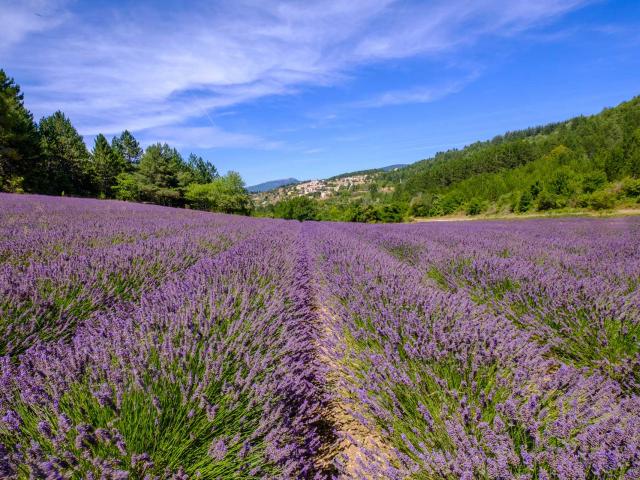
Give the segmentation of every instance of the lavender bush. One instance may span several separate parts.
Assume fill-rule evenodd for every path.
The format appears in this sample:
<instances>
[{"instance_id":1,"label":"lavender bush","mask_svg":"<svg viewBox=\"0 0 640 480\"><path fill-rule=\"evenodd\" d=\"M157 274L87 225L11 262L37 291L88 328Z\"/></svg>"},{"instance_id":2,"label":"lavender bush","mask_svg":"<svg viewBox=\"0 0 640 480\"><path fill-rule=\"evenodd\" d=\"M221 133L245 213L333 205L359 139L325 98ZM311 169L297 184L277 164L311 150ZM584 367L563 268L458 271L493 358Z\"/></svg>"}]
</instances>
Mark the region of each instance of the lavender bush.
<instances>
[{"instance_id":1,"label":"lavender bush","mask_svg":"<svg viewBox=\"0 0 640 480\"><path fill-rule=\"evenodd\" d=\"M108 201L0 195L0 478L396 478L535 479L640 478L640 222L635 219L441 223L410 225L369 225L289 222L246 218Z\"/></svg>"}]
</instances>

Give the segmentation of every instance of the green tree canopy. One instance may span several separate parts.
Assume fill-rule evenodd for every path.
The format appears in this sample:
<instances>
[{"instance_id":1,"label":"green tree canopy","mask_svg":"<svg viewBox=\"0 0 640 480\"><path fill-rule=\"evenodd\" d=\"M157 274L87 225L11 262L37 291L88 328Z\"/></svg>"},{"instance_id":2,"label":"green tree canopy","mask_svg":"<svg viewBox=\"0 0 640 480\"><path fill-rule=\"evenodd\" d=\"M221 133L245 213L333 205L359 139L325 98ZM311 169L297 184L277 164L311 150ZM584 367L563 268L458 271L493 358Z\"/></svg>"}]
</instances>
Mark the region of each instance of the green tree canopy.
<instances>
[{"instance_id":1,"label":"green tree canopy","mask_svg":"<svg viewBox=\"0 0 640 480\"><path fill-rule=\"evenodd\" d=\"M185 166L182 158L178 151L166 144L157 143L147 147L139 162L138 171L133 175L138 185L140 200L167 205L176 206L182 204L182 197L180 175L184 170Z\"/></svg>"},{"instance_id":2,"label":"green tree canopy","mask_svg":"<svg viewBox=\"0 0 640 480\"><path fill-rule=\"evenodd\" d=\"M191 153L188 158L187 162L187 166L192 178L192 183L206 184L211 182L216 178L220 176L215 166L198 155Z\"/></svg>"},{"instance_id":3,"label":"green tree canopy","mask_svg":"<svg viewBox=\"0 0 640 480\"><path fill-rule=\"evenodd\" d=\"M18 85L0 68L0 190L14 190L20 187L24 180L25 188L37 191L42 180L40 173L40 147L37 129L30 112L24 107L23 96Z\"/></svg>"},{"instance_id":4,"label":"green tree canopy","mask_svg":"<svg viewBox=\"0 0 640 480\"><path fill-rule=\"evenodd\" d=\"M313 220L317 219L318 211L317 202L311 198L306 196L301 196L283 200L277 203L274 208L274 215L279 218L300 220L299 221Z\"/></svg>"},{"instance_id":5,"label":"green tree canopy","mask_svg":"<svg viewBox=\"0 0 640 480\"><path fill-rule=\"evenodd\" d=\"M115 153L121 157L124 161L126 166L130 170L139 163L143 151L138 142L135 138L128 130L124 130L119 137L112 137L111 147Z\"/></svg>"},{"instance_id":6,"label":"green tree canopy","mask_svg":"<svg viewBox=\"0 0 640 480\"><path fill-rule=\"evenodd\" d=\"M185 197L188 203L199 209L228 213L247 214L252 210L252 203L249 195L245 188L244 182L238 173L231 171L227 175L217 177L211 182L204 184L195 183L191 184L186 188Z\"/></svg>"},{"instance_id":7,"label":"green tree canopy","mask_svg":"<svg viewBox=\"0 0 640 480\"><path fill-rule=\"evenodd\" d=\"M169 189L178 187L180 182L178 176L183 169L183 160L178 151L167 144L156 143L148 147L141 158L139 166L139 172L148 184L157 186L159 188L165 188Z\"/></svg>"},{"instance_id":8,"label":"green tree canopy","mask_svg":"<svg viewBox=\"0 0 640 480\"><path fill-rule=\"evenodd\" d=\"M113 187L116 183L116 179L119 174L125 170L125 160L112 149L104 135L100 134L96 138L92 153L93 169L96 186L100 195L104 197L110 195Z\"/></svg>"},{"instance_id":9,"label":"green tree canopy","mask_svg":"<svg viewBox=\"0 0 640 480\"><path fill-rule=\"evenodd\" d=\"M46 181L41 190L45 193L58 195L62 193L81 195L87 195L94 192L94 186L92 180L93 174L89 157L90 157L83 139L66 116L60 110L52 115L42 118L39 124L39 129L43 154L43 171Z\"/></svg>"}]
</instances>

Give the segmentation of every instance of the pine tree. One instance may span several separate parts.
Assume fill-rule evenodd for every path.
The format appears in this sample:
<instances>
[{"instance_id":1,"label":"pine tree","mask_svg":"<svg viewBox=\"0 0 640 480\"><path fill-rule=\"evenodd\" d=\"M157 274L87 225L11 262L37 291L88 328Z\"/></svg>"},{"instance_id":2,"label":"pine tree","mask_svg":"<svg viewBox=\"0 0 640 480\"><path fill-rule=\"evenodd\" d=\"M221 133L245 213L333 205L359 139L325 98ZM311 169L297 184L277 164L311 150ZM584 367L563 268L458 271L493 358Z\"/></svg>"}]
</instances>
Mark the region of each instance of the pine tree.
<instances>
[{"instance_id":1,"label":"pine tree","mask_svg":"<svg viewBox=\"0 0 640 480\"><path fill-rule=\"evenodd\" d=\"M123 159L112 149L104 135L100 134L96 137L92 154L93 172L96 186L101 197L107 197L112 195L112 188L116 183L116 177L125 170L125 164Z\"/></svg>"},{"instance_id":2,"label":"pine tree","mask_svg":"<svg viewBox=\"0 0 640 480\"><path fill-rule=\"evenodd\" d=\"M83 139L65 115L58 110L52 115L41 119L39 126L42 147L44 158L43 171L45 175L46 182L40 190L41 192L58 195L62 193L78 195L86 195L96 192L92 183L92 170L88 152Z\"/></svg>"},{"instance_id":3,"label":"pine tree","mask_svg":"<svg viewBox=\"0 0 640 480\"><path fill-rule=\"evenodd\" d=\"M142 197L146 200L165 205L177 205L181 203L180 180L180 174L185 168L184 162L178 151L166 144L157 143L149 146L141 158L138 171L140 179L142 180L140 187Z\"/></svg>"},{"instance_id":4,"label":"pine tree","mask_svg":"<svg viewBox=\"0 0 640 480\"><path fill-rule=\"evenodd\" d=\"M111 144L113 151L123 159L128 169L131 170L136 166L137 166L143 153L143 151L139 143L131 133L127 129L118 137L113 137Z\"/></svg>"},{"instance_id":5,"label":"pine tree","mask_svg":"<svg viewBox=\"0 0 640 480\"><path fill-rule=\"evenodd\" d=\"M187 164L193 175L193 182L195 183L204 184L209 183L219 176L218 172L215 166L198 155L191 153L188 158Z\"/></svg>"},{"instance_id":6,"label":"pine tree","mask_svg":"<svg viewBox=\"0 0 640 480\"><path fill-rule=\"evenodd\" d=\"M24 106L23 95L20 91L20 87L0 68L0 190L16 190L23 186L28 190L37 189L40 155L40 149L37 129L31 114Z\"/></svg>"}]
</instances>

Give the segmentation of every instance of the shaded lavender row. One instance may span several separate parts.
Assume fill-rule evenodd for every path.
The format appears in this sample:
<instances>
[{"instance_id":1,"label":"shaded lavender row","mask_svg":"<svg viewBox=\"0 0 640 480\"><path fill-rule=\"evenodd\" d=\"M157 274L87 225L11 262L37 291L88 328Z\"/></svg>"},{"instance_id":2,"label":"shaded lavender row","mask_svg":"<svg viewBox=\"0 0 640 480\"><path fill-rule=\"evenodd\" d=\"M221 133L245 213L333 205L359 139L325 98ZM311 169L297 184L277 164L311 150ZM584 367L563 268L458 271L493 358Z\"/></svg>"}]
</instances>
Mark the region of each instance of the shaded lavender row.
<instances>
[{"instance_id":1,"label":"shaded lavender row","mask_svg":"<svg viewBox=\"0 0 640 480\"><path fill-rule=\"evenodd\" d=\"M450 248L455 249L457 237L468 245L485 240L483 227L491 237L492 223L449 227L430 226L386 228L351 225L326 225L314 227L318 290L328 311L333 333L331 344L334 360L344 373L335 388L344 404L350 405L351 415L367 429L379 431L388 448L372 448L361 438L351 438L368 456L359 466L359 474L373 478L638 478L640 474L640 397L626 393L620 384L604 374L573 367L552 355L553 346L539 341L535 333L519 327L509 318L480 303L465 288L454 292L440 288L424 271L423 260L429 258L431 266L453 264L460 260L455 253L443 258L438 253L438 240L448 236ZM445 278L447 284L454 284L454 278Z\"/></svg>"}]
</instances>

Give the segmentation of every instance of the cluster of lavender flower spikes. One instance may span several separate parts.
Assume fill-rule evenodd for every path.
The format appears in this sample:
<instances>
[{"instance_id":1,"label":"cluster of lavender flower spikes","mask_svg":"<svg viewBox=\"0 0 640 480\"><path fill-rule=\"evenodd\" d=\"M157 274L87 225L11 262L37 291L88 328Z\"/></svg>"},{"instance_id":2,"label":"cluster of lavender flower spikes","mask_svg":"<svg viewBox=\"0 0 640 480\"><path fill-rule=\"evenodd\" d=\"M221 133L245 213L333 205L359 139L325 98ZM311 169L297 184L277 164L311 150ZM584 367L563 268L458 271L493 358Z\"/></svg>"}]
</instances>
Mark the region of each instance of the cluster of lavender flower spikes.
<instances>
[{"instance_id":1,"label":"cluster of lavender flower spikes","mask_svg":"<svg viewBox=\"0 0 640 480\"><path fill-rule=\"evenodd\" d=\"M80 478L131 479L244 478L539 479L640 478L640 221L634 219L440 223L407 225L356 225L255 219L117 202L0 194L0 478Z\"/></svg>"}]
</instances>

